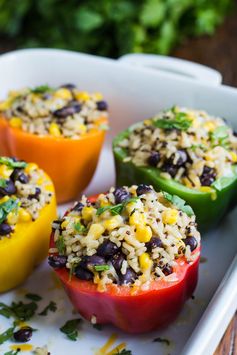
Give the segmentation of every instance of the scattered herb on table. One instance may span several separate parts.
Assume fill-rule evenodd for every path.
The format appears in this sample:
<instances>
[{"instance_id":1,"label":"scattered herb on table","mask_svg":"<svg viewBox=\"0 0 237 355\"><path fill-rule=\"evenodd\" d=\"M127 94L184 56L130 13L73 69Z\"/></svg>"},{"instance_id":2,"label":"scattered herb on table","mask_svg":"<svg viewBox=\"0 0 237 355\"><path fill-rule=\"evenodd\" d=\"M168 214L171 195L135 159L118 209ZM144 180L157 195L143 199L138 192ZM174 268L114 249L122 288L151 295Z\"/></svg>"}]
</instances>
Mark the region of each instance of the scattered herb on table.
<instances>
[{"instance_id":1,"label":"scattered herb on table","mask_svg":"<svg viewBox=\"0 0 237 355\"><path fill-rule=\"evenodd\" d=\"M21 301L17 302L12 302L11 306L9 306L3 303L0 303L0 315L2 315L7 318L14 317L15 319L23 321L31 319L35 314L37 309L38 309L38 305L34 302L26 303L24 303Z\"/></svg>"},{"instance_id":2,"label":"scattered herb on table","mask_svg":"<svg viewBox=\"0 0 237 355\"><path fill-rule=\"evenodd\" d=\"M47 316L47 315L49 311L54 312L57 310L57 305L54 301L50 301L50 303L44 308L42 312L39 313L40 316Z\"/></svg>"},{"instance_id":3,"label":"scattered herb on table","mask_svg":"<svg viewBox=\"0 0 237 355\"><path fill-rule=\"evenodd\" d=\"M93 328L94 328L99 331L101 331L103 328L102 324L96 323L97 324L93 324Z\"/></svg>"},{"instance_id":4,"label":"scattered herb on table","mask_svg":"<svg viewBox=\"0 0 237 355\"><path fill-rule=\"evenodd\" d=\"M25 297L35 302L37 302L43 299L42 298L40 295L31 293L29 293L25 295Z\"/></svg>"},{"instance_id":5,"label":"scattered herb on table","mask_svg":"<svg viewBox=\"0 0 237 355\"><path fill-rule=\"evenodd\" d=\"M79 318L77 319L68 320L60 329L60 331L64 333L70 340L75 341L77 340L78 334L78 327L82 320Z\"/></svg>"},{"instance_id":6,"label":"scattered herb on table","mask_svg":"<svg viewBox=\"0 0 237 355\"><path fill-rule=\"evenodd\" d=\"M117 353L114 354L116 355L132 355L132 354L131 350L123 349L122 350L117 352Z\"/></svg>"},{"instance_id":7,"label":"scattered herb on table","mask_svg":"<svg viewBox=\"0 0 237 355\"><path fill-rule=\"evenodd\" d=\"M168 347L170 344L170 340L169 340L165 338L158 337L154 339L153 342L157 342L166 344Z\"/></svg>"},{"instance_id":8,"label":"scattered herb on table","mask_svg":"<svg viewBox=\"0 0 237 355\"><path fill-rule=\"evenodd\" d=\"M167 192L163 191L163 195L166 200L170 202L183 212L187 214L190 218L193 214L194 216L194 212L191 206L187 205L186 204L185 200L184 200L179 197L175 195L172 195Z\"/></svg>"},{"instance_id":9,"label":"scattered herb on table","mask_svg":"<svg viewBox=\"0 0 237 355\"><path fill-rule=\"evenodd\" d=\"M0 335L0 345L4 343L6 341L11 339L13 335L16 325L14 323L14 325L6 330L2 333Z\"/></svg>"},{"instance_id":10,"label":"scattered herb on table","mask_svg":"<svg viewBox=\"0 0 237 355\"><path fill-rule=\"evenodd\" d=\"M19 354L20 351L21 353L21 349L19 348L15 350L11 350L3 354L6 355L15 355Z\"/></svg>"}]
</instances>

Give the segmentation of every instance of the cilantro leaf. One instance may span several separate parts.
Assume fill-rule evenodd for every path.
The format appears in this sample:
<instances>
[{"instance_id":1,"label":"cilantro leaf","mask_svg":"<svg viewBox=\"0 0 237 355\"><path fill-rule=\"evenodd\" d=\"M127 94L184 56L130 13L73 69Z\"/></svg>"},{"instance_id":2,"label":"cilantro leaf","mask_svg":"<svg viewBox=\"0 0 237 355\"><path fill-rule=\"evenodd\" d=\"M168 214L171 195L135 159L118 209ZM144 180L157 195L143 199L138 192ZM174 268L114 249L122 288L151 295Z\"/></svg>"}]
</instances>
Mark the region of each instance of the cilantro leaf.
<instances>
[{"instance_id":1,"label":"cilantro leaf","mask_svg":"<svg viewBox=\"0 0 237 355\"><path fill-rule=\"evenodd\" d=\"M10 198L10 199L6 201L1 204L0 205L0 223L2 223L6 218L9 213L13 210L19 207L19 200L17 199Z\"/></svg>"},{"instance_id":2,"label":"cilantro leaf","mask_svg":"<svg viewBox=\"0 0 237 355\"><path fill-rule=\"evenodd\" d=\"M25 297L33 301L37 302L43 299L42 298L41 296L36 294L29 293L25 295Z\"/></svg>"},{"instance_id":3,"label":"cilantro leaf","mask_svg":"<svg viewBox=\"0 0 237 355\"><path fill-rule=\"evenodd\" d=\"M16 318L20 320L25 321L30 319L35 315L37 308L38 310L38 306L35 302L25 303L21 302L23 301L17 302L19 303L12 302L11 308L15 317Z\"/></svg>"},{"instance_id":4,"label":"cilantro leaf","mask_svg":"<svg viewBox=\"0 0 237 355\"><path fill-rule=\"evenodd\" d=\"M180 197L176 195L172 195L167 192L163 191L163 195L166 200L170 202L174 205L180 210L185 213L190 217L195 214L191 206L187 205L186 204L185 200L181 199Z\"/></svg>"},{"instance_id":5,"label":"cilantro leaf","mask_svg":"<svg viewBox=\"0 0 237 355\"><path fill-rule=\"evenodd\" d=\"M79 233L83 233L88 229L79 222L75 223L74 226L75 230Z\"/></svg>"},{"instance_id":6,"label":"cilantro leaf","mask_svg":"<svg viewBox=\"0 0 237 355\"><path fill-rule=\"evenodd\" d=\"M64 333L70 340L75 341L77 340L78 334L78 326L81 322L82 320L80 318L76 319L68 320L60 329L60 331Z\"/></svg>"},{"instance_id":7,"label":"cilantro leaf","mask_svg":"<svg viewBox=\"0 0 237 355\"><path fill-rule=\"evenodd\" d=\"M0 178L0 186L1 188L5 188L7 185L6 179Z\"/></svg>"},{"instance_id":8,"label":"cilantro leaf","mask_svg":"<svg viewBox=\"0 0 237 355\"><path fill-rule=\"evenodd\" d=\"M58 250L59 254L64 254L65 252L65 248L66 248L64 240L64 237L61 235L60 234L56 242L56 246Z\"/></svg>"},{"instance_id":9,"label":"cilantro leaf","mask_svg":"<svg viewBox=\"0 0 237 355\"><path fill-rule=\"evenodd\" d=\"M27 163L23 161L14 161L13 159L6 157L0 157L0 164L2 164L6 165L11 168L25 168L27 165Z\"/></svg>"},{"instance_id":10,"label":"cilantro leaf","mask_svg":"<svg viewBox=\"0 0 237 355\"><path fill-rule=\"evenodd\" d=\"M115 352L115 355L132 355L132 352L129 350L124 349L120 351L119 350L116 354Z\"/></svg>"},{"instance_id":11,"label":"cilantro leaf","mask_svg":"<svg viewBox=\"0 0 237 355\"><path fill-rule=\"evenodd\" d=\"M176 112L174 118L163 118L157 119L153 121L153 125L158 128L165 129L174 129L186 131L190 128L192 124L192 120L189 119L187 114L183 112Z\"/></svg>"},{"instance_id":12,"label":"cilantro leaf","mask_svg":"<svg viewBox=\"0 0 237 355\"><path fill-rule=\"evenodd\" d=\"M102 324L97 323L92 325L93 327L94 328L99 331L101 331L103 328Z\"/></svg>"},{"instance_id":13,"label":"cilantro leaf","mask_svg":"<svg viewBox=\"0 0 237 355\"><path fill-rule=\"evenodd\" d=\"M95 271L105 271L110 269L109 265L105 264L106 265L95 265L94 267Z\"/></svg>"},{"instance_id":14,"label":"cilantro leaf","mask_svg":"<svg viewBox=\"0 0 237 355\"><path fill-rule=\"evenodd\" d=\"M34 88L30 89L31 93L39 94L43 94L47 92L52 92L53 90L52 88L47 85L42 85L38 86Z\"/></svg>"},{"instance_id":15,"label":"cilantro leaf","mask_svg":"<svg viewBox=\"0 0 237 355\"><path fill-rule=\"evenodd\" d=\"M228 149L230 143L228 139L229 138L228 131L228 127L223 125L218 127L212 132L209 134L212 146L213 147L217 146L221 146L224 148Z\"/></svg>"},{"instance_id":16,"label":"cilantro leaf","mask_svg":"<svg viewBox=\"0 0 237 355\"><path fill-rule=\"evenodd\" d=\"M12 327L11 327L6 330L2 333L0 335L0 345L4 343L6 341L12 338L15 328L15 326L14 326Z\"/></svg>"},{"instance_id":17,"label":"cilantro leaf","mask_svg":"<svg viewBox=\"0 0 237 355\"><path fill-rule=\"evenodd\" d=\"M19 348L15 350L11 350L3 354L6 355L17 355L20 351L21 353L21 349Z\"/></svg>"},{"instance_id":18,"label":"cilantro leaf","mask_svg":"<svg viewBox=\"0 0 237 355\"><path fill-rule=\"evenodd\" d=\"M153 342L157 342L166 344L168 347L170 344L170 340L169 340L165 338L158 337L154 339Z\"/></svg>"},{"instance_id":19,"label":"cilantro leaf","mask_svg":"<svg viewBox=\"0 0 237 355\"><path fill-rule=\"evenodd\" d=\"M131 197L131 198L122 203L115 205L111 205L103 207L98 208L96 214L99 215L100 215L106 211L111 211L109 212L113 215L116 215L121 214L126 205L131 202L135 202L140 199L138 198L140 197Z\"/></svg>"},{"instance_id":20,"label":"cilantro leaf","mask_svg":"<svg viewBox=\"0 0 237 355\"><path fill-rule=\"evenodd\" d=\"M50 303L43 309L44 310L37 315L43 316L47 316L48 312L48 311L55 312L57 310L57 306L55 302L54 301L50 301Z\"/></svg>"}]
</instances>

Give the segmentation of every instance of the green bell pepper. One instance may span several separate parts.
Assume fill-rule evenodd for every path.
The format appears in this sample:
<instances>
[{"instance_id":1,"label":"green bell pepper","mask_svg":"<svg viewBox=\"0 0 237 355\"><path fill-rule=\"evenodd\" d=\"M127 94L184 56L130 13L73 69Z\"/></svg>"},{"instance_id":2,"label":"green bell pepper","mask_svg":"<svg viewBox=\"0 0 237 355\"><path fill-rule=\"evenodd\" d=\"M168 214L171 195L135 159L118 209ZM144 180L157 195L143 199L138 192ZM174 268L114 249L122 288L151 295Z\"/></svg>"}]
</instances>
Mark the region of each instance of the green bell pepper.
<instances>
[{"instance_id":1,"label":"green bell pepper","mask_svg":"<svg viewBox=\"0 0 237 355\"><path fill-rule=\"evenodd\" d=\"M205 231L217 225L227 212L237 204L237 164L233 165L233 175L230 177L224 177L220 178L213 183L212 188L210 192L205 192L189 188L176 181L173 179L166 179L160 175L160 169L148 166L137 166L130 161L124 163L124 159L128 156L125 148L119 147L119 143L129 136L132 127L115 136L113 143L113 152L115 160L116 172L116 184L119 186L144 183L152 185L157 191L163 190L171 194L176 195L183 199L192 207L197 218L197 222L201 230Z\"/></svg>"}]
</instances>

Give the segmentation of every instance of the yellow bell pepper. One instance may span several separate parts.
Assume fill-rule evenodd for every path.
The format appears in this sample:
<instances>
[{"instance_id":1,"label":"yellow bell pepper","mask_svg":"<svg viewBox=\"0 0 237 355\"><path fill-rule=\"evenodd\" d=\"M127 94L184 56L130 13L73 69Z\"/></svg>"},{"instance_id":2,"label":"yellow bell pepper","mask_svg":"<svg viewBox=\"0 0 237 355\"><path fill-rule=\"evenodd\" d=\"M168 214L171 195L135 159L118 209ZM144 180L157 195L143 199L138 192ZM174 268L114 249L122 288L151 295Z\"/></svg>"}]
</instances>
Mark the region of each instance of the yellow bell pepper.
<instances>
[{"instance_id":1,"label":"yellow bell pepper","mask_svg":"<svg viewBox=\"0 0 237 355\"><path fill-rule=\"evenodd\" d=\"M46 190L53 192L53 195L49 204L48 204L40 211L39 216L35 221L21 221L16 224L15 228L10 237L3 237L0 241L0 258L1 262L0 273L0 293L15 287L22 283L30 274L36 265L37 265L47 256L49 241L51 230L51 223L55 218L57 214L56 211L56 202L53 184L50 184Z\"/></svg>"}]
</instances>

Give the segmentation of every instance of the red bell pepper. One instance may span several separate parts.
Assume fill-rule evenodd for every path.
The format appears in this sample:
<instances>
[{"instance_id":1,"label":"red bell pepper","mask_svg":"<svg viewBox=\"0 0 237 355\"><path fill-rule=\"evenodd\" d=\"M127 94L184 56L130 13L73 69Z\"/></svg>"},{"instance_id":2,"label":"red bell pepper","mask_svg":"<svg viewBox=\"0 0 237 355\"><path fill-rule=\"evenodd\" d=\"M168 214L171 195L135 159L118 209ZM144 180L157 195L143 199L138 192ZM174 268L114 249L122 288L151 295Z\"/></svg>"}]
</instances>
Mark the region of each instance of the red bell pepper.
<instances>
[{"instance_id":1,"label":"red bell pepper","mask_svg":"<svg viewBox=\"0 0 237 355\"><path fill-rule=\"evenodd\" d=\"M148 332L166 326L176 318L180 311L185 301L192 296L196 286L198 277L198 270L200 255L200 248L196 248L192 253L194 261L188 263L184 257L177 259L176 265L173 269L173 273L164 279L160 279L152 282L146 291L139 287L122 286L113 284L108 285L106 291L102 292L97 290L97 285L90 281L80 280L73 275L70 281L69 272L65 267L56 269L55 270L76 310L86 319L90 321L95 317L98 324L112 324L124 331L130 333L139 333ZM54 247L54 236L52 232L51 239L51 247ZM90 201L95 200L93 196Z\"/></svg>"}]
</instances>

